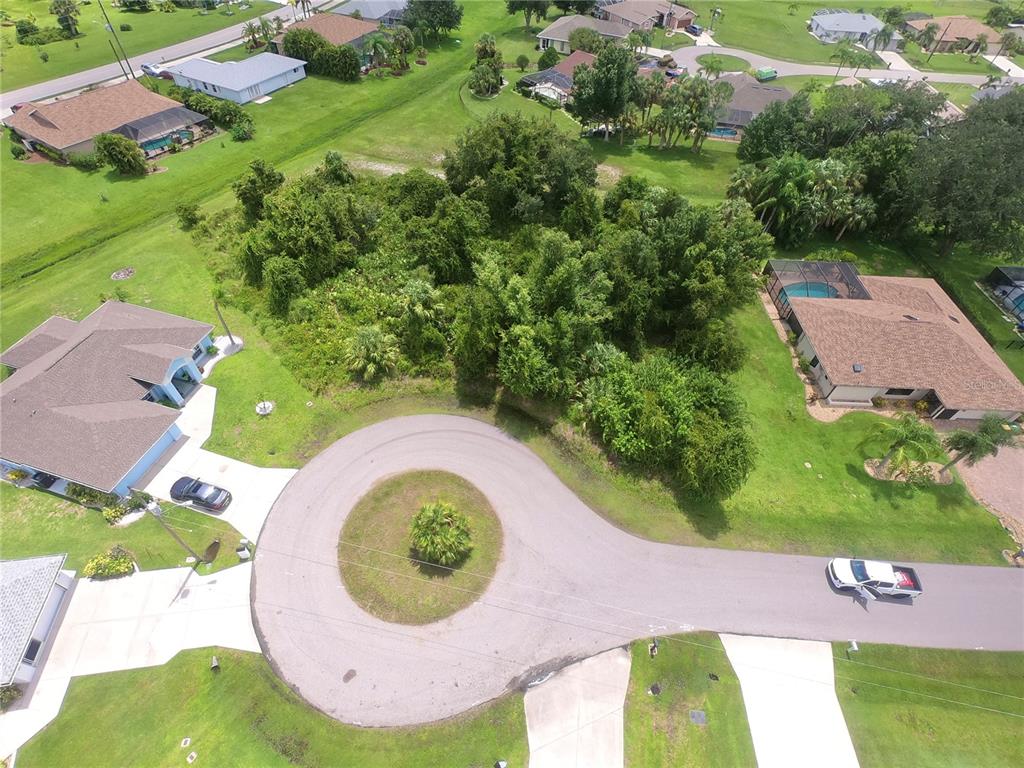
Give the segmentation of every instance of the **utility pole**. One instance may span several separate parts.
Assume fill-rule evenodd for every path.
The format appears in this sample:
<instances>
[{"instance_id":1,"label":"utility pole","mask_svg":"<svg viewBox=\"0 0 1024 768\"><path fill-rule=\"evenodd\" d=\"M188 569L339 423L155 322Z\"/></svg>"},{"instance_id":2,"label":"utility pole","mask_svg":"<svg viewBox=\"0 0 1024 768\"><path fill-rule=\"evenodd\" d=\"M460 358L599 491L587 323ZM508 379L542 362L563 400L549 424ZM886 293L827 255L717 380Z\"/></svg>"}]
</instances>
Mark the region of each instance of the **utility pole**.
<instances>
[{"instance_id":1,"label":"utility pole","mask_svg":"<svg viewBox=\"0 0 1024 768\"><path fill-rule=\"evenodd\" d=\"M126 69L132 78L136 79L130 63L129 58L110 20L106 10L102 3L102 0L97 0L97 3L105 19L107 28L110 32L117 44L123 56Z\"/></svg>"},{"instance_id":2,"label":"utility pole","mask_svg":"<svg viewBox=\"0 0 1024 768\"><path fill-rule=\"evenodd\" d=\"M125 68L118 53L114 46L112 41L108 39L108 44L109 44L117 62L121 70L127 81L129 78L129 74L125 70Z\"/></svg>"}]
</instances>

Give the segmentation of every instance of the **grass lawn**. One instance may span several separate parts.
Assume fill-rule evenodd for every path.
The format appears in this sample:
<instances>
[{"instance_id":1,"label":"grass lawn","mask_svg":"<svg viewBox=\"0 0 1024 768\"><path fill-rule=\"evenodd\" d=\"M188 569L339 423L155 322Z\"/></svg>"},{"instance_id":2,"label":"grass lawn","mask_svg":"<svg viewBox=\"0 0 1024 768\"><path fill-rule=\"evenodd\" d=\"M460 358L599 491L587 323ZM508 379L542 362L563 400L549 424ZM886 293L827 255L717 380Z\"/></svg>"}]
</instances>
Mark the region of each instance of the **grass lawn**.
<instances>
[{"instance_id":1,"label":"grass lawn","mask_svg":"<svg viewBox=\"0 0 1024 768\"><path fill-rule=\"evenodd\" d=\"M261 655L220 648L183 651L164 666L73 678L58 718L18 752L18 764L26 768L65 765L182 766L190 749L198 753L198 764L213 766L359 766L365 768L436 766L492 766L498 758L508 760L510 766L525 766L528 752L522 694L512 694L462 716L431 726L418 728L366 729L344 725L310 708L277 677ZM211 653L218 655L221 670L213 675L208 667ZM185 736L192 740L189 750L179 746Z\"/></svg>"},{"instance_id":2,"label":"grass lawn","mask_svg":"<svg viewBox=\"0 0 1024 768\"><path fill-rule=\"evenodd\" d=\"M750 69L750 63L744 59L733 56L721 54L705 54L696 58L700 64L705 65L716 62L720 65L723 71L728 72L742 72Z\"/></svg>"},{"instance_id":3,"label":"grass lawn","mask_svg":"<svg viewBox=\"0 0 1024 768\"><path fill-rule=\"evenodd\" d=\"M1019 764L1024 757L1021 742L1024 701L1020 697L1019 681L1024 678L1024 653L920 649L881 645L863 645L851 657L861 664L836 663L837 694L862 768L884 768L901 765L937 768L996 768ZM838 643L833 645L836 656L844 655L846 644ZM901 674L865 665L874 665L911 674Z\"/></svg>"},{"instance_id":4,"label":"grass lawn","mask_svg":"<svg viewBox=\"0 0 1024 768\"><path fill-rule=\"evenodd\" d=\"M125 527L107 525L100 512L38 490L17 488L5 482L0 484L0 507L4 511L0 529L0 558L11 559L67 552L67 568L79 571L90 558L120 544L133 553L140 568L145 570L183 566L189 554L151 514ZM165 521L200 557L215 538L221 539L220 553L210 566L200 566L199 573L207 573L237 564L236 551L240 536L229 524L191 509L175 507L166 511Z\"/></svg>"},{"instance_id":5,"label":"grass lawn","mask_svg":"<svg viewBox=\"0 0 1024 768\"><path fill-rule=\"evenodd\" d=\"M938 90L945 95L948 100L960 108L965 109L973 104L972 94L978 91L976 87L968 84L952 83L943 83L935 82L931 84Z\"/></svg>"},{"instance_id":6,"label":"grass lawn","mask_svg":"<svg viewBox=\"0 0 1024 768\"><path fill-rule=\"evenodd\" d=\"M501 555L502 533L500 523L486 497L470 483L456 475L441 471L418 471L401 474L383 481L370 490L356 505L346 520L339 540L338 553L341 576L350 595L366 611L386 621L407 624L424 624L440 620L470 605L487 587ZM413 517L423 505L435 501L449 502L469 519L473 548L469 556L455 568L436 567L413 561L410 540L410 527ZM397 554L409 552L409 557Z\"/></svg>"},{"instance_id":7,"label":"grass lawn","mask_svg":"<svg viewBox=\"0 0 1024 768\"><path fill-rule=\"evenodd\" d=\"M0 51L2 55L2 69L0 73L0 87L4 92L114 62L108 41L112 41L111 35L105 31L103 17L99 5L95 4L79 5L78 27L81 34L78 38L50 43L40 48L50 56L46 63L41 60L35 47L17 44L14 26L4 26L0 32ZM147 52L238 24L280 7L266 0L249 0L251 8L239 10L236 3L229 16L226 10L220 9L202 14L199 10L179 8L173 13L124 11L106 6L112 24L117 28L122 24L131 24L131 31L118 31L117 35L129 57L133 58ZM40 28L57 27L56 17L50 14L48 0L5 0L4 7L14 21L34 14Z\"/></svg>"},{"instance_id":8,"label":"grass lawn","mask_svg":"<svg viewBox=\"0 0 1024 768\"><path fill-rule=\"evenodd\" d=\"M661 638L658 655L651 659L646 640L632 644L632 669L624 708L625 762L626 768L646 768L654 766L683 766L687 768L756 766L756 761L739 683L718 636L711 633L697 633L684 636ZM689 711L703 710L707 717L706 727L690 723ZM661 693L657 696L647 693L653 683L661 685ZM718 681L709 680L709 672L718 675Z\"/></svg>"},{"instance_id":9,"label":"grass lawn","mask_svg":"<svg viewBox=\"0 0 1024 768\"><path fill-rule=\"evenodd\" d=\"M671 51L681 48L695 45L694 40L686 34L681 32L672 34L671 36L667 35L665 28L657 27L653 29L651 47L652 48Z\"/></svg>"},{"instance_id":10,"label":"grass lawn","mask_svg":"<svg viewBox=\"0 0 1024 768\"><path fill-rule=\"evenodd\" d=\"M810 96L811 107L817 107L820 103L826 90L834 85L835 78L831 76L813 75L797 75L777 78L770 83L785 88L794 94L806 87L817 84L817 88ZM834 87L846 87L838 85Z\"/></svg>"},{"instance_id":11,"label":"grass lawn","mask_svg":"<svg viewBox=\"0 0 1024 768\"><path fill-rule=\"evenodd\" d=\"M708 22L712 9L718 7L724 12L715 25L714 39L723 46L743 49L784 60L811 63L829 63L834 46L821 43L805 29L814 11L825 7L819 2L797 1L795 9L789 10L792 3L784 0L693 0L686 5L699 13L698 23ZM981 19L989 4L971 0L910 0L902 5L908 10L925 12L936 16L962 14ZM855 6L879 16L881 9L894 4L886 0L868 0Z\"/></svg>"},{"instance_id":12,"label":"grass lawn","mask_svg":"<svg viewBox=\"0 0 1024 768\"><path fill-rule=\"evenodd\" d=\"M916 68L923 71L986 75L1002 72L980 56L972 60L969 55L958 53L935 53L928 61L929 55L925 52L915 43L908 41L902 57Z\"/></svg>"},{"instance_id":13,"label":"grass lawn","mask_svg":"<svg viewBox=\"0 0 1024 768\"><path fill-rule=\"evenodd\" d=\"M241 44L236 46L216 52L205 57L211 60L222 62L241 61L266 50L265 45L255 49L251 49L245 44Z\"/></svg>"}]
</instances>

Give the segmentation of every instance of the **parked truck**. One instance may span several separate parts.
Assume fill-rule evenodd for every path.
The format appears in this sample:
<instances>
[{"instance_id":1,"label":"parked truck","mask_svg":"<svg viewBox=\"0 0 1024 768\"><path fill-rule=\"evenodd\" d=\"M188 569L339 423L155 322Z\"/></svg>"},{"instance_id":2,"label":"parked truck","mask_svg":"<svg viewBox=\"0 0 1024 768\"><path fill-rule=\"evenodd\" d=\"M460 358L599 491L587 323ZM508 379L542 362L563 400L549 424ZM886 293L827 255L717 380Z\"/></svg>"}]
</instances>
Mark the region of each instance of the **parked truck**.
<instances>
[{"instance_id":1,"label":"parked truck","mask_svg":"<svg viewBox=\"0 0 1024 768\"><path fill-rule=\"evenodd\" d=\"M899 598L913 598L922 594L920 582L916 573L912 567L869 560L842 558L835 558L829 562L827 570L828 578L837 589L865 593L872 598L883 596Z\"/></svg>"}]
</instances>

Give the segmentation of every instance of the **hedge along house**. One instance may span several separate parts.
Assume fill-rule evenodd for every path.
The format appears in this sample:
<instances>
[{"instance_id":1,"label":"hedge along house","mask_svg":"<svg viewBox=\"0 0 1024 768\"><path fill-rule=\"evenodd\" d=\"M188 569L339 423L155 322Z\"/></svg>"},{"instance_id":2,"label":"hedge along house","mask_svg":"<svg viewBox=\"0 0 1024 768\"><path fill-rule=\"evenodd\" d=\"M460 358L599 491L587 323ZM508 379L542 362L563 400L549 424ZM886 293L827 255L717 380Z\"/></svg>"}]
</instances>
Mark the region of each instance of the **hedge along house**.
<instances>
[{"instance_id":1,"label":"hedge along house","mask_svg":"<svg viewBox=\"0 0 1024 768\"><path fill-rule=\"evenodd\" d=\"M197 133L210 125L207 117L184 107L180 103L149 90L134 79L124 83L97 89L48 103L32 102L18 106L13 114L2 122L10 128L31 148L58 159L65 158L72 154L85 154L93 151L95 137L104 133L120 133L134 139L146 152L158 152L173 143L190 143Z\"/></svg>"},{"instance_id":2,"label":"hedge along house","mask_svg":"<svg viewBox=\"0 0 1024 768\"><path fill-rule=\"evenodd\" d=\"M71 481L103 492L124 495L182 434L175 423L188 395L202 379L201 366L212 344L209 325L143 307L109 301L79 322L52 316L1 355L0 362L14 372L0 384L0 469L24 471L40 485L62 494Z\"/></svg>"},{"instance_id":3,"label":"hedge along house","mask_svg":"<svg viewBox=\"0 0 1024 768\"><path fill-rule=\"evenodd\" d=\"M268 52L264 52L247 59L230 62L218 62L203 58L194 59L166 68L172 75L176 85L240 104L248 103L305 78L305 61Z\"/></svg>"},{"instance_id":4,"label":"hedge along house","mask_svg":"<svg viewBox=\"0 0 1024 768\"><path fill-rule=\"evenodd\" d=\"M774 260L767 264L768 292L777 310L796 335L797 352L809 361L811 376L828 404L846 406L871 406L874 398L927 402L926 412L934 419L978 419L990 411L1011 422L1024 413L1024 387L934 280L923 278L860 276L852 264L841 262L814 262Z\"/></svg>"}]
</instances>

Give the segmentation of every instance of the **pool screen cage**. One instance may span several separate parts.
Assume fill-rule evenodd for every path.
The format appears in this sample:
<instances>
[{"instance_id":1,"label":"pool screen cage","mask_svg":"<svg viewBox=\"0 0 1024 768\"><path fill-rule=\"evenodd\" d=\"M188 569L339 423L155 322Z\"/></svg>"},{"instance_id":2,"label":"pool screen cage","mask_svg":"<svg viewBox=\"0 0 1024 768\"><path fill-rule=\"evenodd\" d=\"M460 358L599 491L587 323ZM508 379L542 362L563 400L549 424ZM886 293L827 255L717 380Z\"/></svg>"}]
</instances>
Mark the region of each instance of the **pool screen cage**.
<instances>
[{"instance_id":1,"label":"pool screen cage","mask_svg":"<svg viewBox=\"0 0 1024 768\"><path fill-rule=\"evenodd\" d=\"M193 126L205 123L209 120L206 116L183 107L173 107L164 111L135 120L116 128L113 132L121 134L140 144L145 142L162 138Z\"/></svg>"},{"instance_id":2,"label":"pool screen cage","mask_svg":"<svg viewBox=\"0 0 1024 768\"><path fill-rule=\"evenodd\" d=\"M787 318L791 314L788 296L852 299L871 299L870 294L861 281L856 266L847 262L785 260L770 260L764 270L768 278L767 288L773 302L782 317Z\"/></svg>"}]
</instances>

